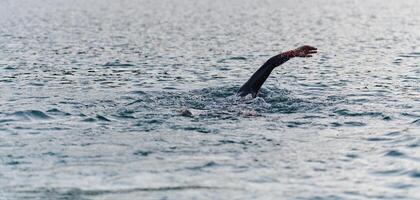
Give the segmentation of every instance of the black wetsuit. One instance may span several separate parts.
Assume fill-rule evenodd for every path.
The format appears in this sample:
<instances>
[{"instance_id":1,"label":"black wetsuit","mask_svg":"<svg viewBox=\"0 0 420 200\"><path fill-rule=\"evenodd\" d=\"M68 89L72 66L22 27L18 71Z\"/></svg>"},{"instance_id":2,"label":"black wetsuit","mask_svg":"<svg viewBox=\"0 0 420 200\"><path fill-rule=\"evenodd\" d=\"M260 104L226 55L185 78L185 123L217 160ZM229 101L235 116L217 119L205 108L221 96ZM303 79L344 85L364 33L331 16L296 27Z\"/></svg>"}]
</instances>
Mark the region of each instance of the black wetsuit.
<instances>
[{"instance_id":1,"label":"black wetsuit","mask_svg":"<svg viewBox=\"0 0 420 200\"><path fill-rule=\"evenodd\" d=\"M243 97L248 95L251 94L253 98L257 97L258 93L259 90L270 74L274 68L284 63L290 59L290 56L286 53L282 53L273 57L272 57L263 64L250 78L239 90L236 95Z\"/></svg>"}]
</instances>

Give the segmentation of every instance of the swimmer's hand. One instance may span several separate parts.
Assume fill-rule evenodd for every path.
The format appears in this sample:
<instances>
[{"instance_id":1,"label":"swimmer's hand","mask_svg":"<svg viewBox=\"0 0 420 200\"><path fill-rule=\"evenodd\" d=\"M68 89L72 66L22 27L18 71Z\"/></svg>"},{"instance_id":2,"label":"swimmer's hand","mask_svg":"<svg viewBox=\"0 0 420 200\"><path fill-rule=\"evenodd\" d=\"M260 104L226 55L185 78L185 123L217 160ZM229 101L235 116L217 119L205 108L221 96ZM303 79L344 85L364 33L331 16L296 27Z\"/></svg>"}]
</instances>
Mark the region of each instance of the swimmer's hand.
<instances>
[{"instance_id":1,"label":"swimmer's hand","mask_svg":"<svg viewBox=\"0 0 420 200\"><path fill-rule=\"evenodd\" d=\"M298 57L312 57L312 53L313 54L317 53L317 48L311 46L306 45L299 47L293 50L288 51L281 54L289 58Z\"/></svg>"}]
</instances>

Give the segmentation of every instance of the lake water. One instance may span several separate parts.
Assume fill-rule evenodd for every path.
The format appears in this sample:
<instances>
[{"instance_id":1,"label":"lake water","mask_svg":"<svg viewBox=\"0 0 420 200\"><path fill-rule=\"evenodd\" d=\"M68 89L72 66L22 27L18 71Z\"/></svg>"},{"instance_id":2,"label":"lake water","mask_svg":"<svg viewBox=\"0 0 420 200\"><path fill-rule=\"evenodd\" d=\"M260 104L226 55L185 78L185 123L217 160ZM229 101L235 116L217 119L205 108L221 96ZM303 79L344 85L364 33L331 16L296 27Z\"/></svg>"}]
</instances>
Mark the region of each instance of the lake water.
<instances>
[{"instance_id":1,"label":"lake water","mask_svg":"<svg viewBox=\"0 0 420 200\"><path fill-rule=\"evenodd\" d=\"M121 0L1 0L0 8L0 200L27 199L250 199L420 199L420 0L396 1L364 0L344 1L322 0L234 0L230 1L216 0ZM258 67L273 55L306 44L316 46L320 52L312 58L295 58L275 69L263 87L259 97L253 100L239 101L233 95ZM182 116L179 111L189 109L194 116Z\"/></svg>"}]
</instances>

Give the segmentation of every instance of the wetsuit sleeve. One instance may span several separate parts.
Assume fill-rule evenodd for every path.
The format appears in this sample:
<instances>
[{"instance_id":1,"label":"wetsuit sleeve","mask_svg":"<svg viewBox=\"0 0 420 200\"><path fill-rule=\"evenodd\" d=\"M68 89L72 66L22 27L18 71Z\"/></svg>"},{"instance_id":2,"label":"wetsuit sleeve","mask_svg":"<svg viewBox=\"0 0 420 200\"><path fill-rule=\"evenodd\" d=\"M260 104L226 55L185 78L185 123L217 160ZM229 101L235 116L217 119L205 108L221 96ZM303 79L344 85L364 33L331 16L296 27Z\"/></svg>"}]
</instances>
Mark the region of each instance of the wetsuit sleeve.
<instances>
[{"instance_id":1,"label":"wetsuit sleeve","mask_svg":"<svg viewBox=\"0 0 420 200\"><path fill-rule=\"evenodd\" d=\"M270 59L265 62L250 78L239 90L236 95L243 97L249 95L247 94L251 94L254 99L257 95L259 90L270 74L274 68L284 63L294 56L289 52L285 52L270 58Z\"/></svg>"}]
</instances>

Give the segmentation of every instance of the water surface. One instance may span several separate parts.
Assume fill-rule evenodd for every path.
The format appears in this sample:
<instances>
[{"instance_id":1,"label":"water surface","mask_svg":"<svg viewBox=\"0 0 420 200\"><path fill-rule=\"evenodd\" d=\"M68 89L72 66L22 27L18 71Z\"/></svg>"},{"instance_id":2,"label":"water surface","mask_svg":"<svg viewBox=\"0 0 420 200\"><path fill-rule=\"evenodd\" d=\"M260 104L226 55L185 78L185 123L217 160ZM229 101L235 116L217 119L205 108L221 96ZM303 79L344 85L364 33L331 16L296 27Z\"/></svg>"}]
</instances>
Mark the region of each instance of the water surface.
<instances>
[{"instance_id":1,"label":"water surface","mask_svg":"<svg viewBox=\"0 0 420 200\"><path fill-rule=\"evenodd\" d=\"M0 7L0 199L139 199L311 199L420 199L420 177L420 2L415 0L399 1L360 0L352 1L314 0L310 1L192 0L125 0L121 1L83 0L2 0ZM275 70L264 86L259 97L249 101L239 101L232 96L257 68L272 55L307 43L319 48L319 53L311 59L293 59ZM183 116L179 112L189 108L193 116Z\"/></svg>"}]
</instances>

